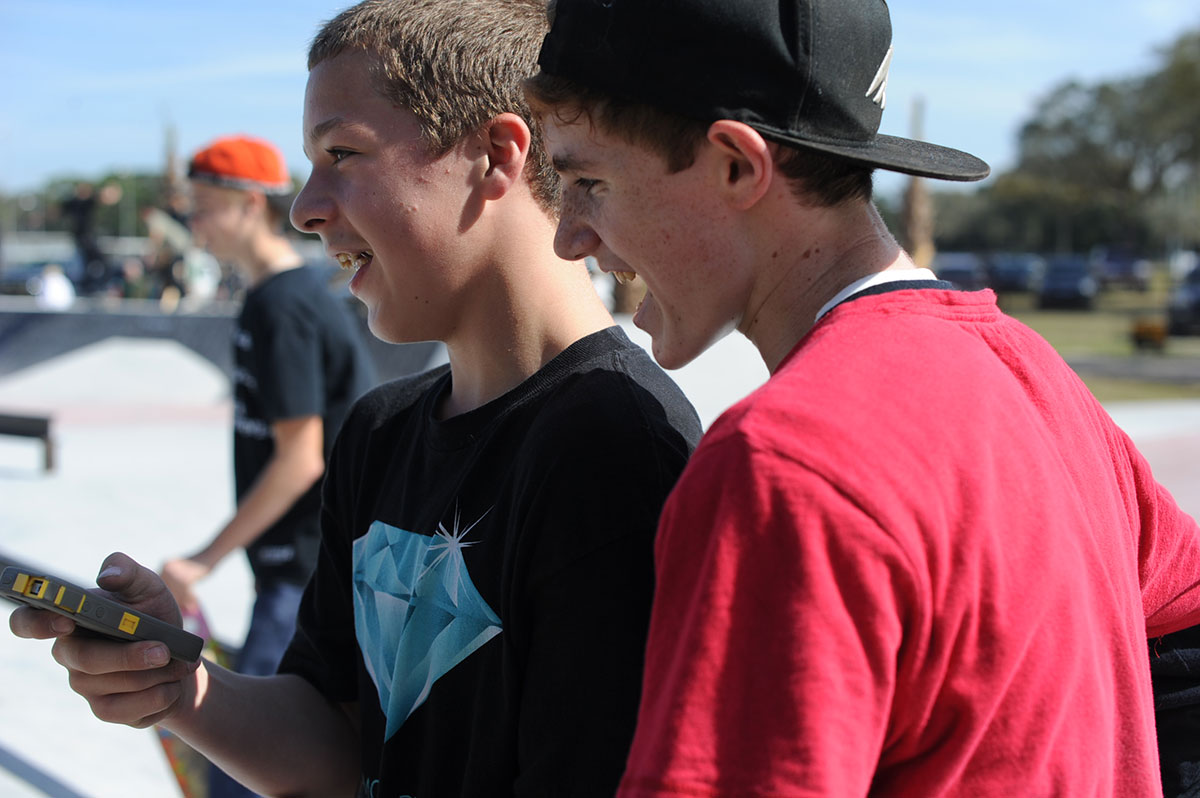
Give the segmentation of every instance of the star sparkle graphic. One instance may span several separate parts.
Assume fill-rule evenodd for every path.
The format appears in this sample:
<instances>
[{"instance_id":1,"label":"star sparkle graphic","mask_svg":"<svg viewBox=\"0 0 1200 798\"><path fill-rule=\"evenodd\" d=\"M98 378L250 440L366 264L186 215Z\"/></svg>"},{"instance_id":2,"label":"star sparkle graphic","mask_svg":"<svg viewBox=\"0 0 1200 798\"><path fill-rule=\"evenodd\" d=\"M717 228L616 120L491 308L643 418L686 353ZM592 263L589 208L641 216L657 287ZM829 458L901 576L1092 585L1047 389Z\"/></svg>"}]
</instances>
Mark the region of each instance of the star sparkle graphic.
<instances>
[{"instance_id":1,"label":"star sparkle graphic","mask_svg":"<svg viewBox=\"0 0 1200 798\"><path fill-rule=\"evenodd\" d=\"M460 532L459 528L460 516L459 509L456 505L452 531L447 531L444 524L439 521L438 530L435 534L442 542L431 545L430 550L440 552L421 574L418 581L448 558L450 562L444 570L445 589L453 602L457 607L460 575L465 567L462 554L463 549L475 545L476 541L465 542L465 537L490 512L490 508L468 527Z\"/></svg>"}]
</instances>

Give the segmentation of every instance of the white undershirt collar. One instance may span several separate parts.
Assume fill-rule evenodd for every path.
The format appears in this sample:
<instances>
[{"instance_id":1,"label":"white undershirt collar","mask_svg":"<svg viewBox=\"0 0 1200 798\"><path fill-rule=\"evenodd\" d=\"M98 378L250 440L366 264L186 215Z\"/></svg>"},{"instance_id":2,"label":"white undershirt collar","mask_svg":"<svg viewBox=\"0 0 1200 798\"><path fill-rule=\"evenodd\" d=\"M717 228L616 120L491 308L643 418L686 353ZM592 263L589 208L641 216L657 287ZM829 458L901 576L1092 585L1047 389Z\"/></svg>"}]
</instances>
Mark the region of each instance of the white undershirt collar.
<instances>
[{"instance_id":1,"label":"white undershirt collar","mask_svg":"<svg viewBox=\"0 0 1200 798\"><path fill-rule=\"evenodd\" d=\"M819 320L836 306L850 297L862 291L875 286L892 282L903 281L937 281L937 276L929 269L921 268L880 271L855 281L845 287L820 309L815 318L814 323Z\"/></svg>"}]
</instances>

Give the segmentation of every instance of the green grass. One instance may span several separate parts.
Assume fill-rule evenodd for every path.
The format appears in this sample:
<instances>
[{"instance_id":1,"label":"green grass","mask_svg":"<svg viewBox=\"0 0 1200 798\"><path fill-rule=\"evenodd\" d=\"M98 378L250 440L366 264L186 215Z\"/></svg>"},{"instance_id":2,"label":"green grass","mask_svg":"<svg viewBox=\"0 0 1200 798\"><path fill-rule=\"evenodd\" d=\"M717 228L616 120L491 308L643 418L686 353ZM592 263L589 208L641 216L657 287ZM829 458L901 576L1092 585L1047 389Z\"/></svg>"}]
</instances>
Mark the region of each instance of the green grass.
<instances>
[{"instance_id":1,"label":"green grass","mask_svg":"<svg viewBox=\"0 0 1200 798\"><path fill-rule=\"evenodd\" d=\"M1194 372L1200 376L1200 336L1172 336L1167 339L1163 352L1139 351L1134 345L1132 331L1136 320L1151 320L1165 324L1169 285L1166 273L1156 272L1149 291L1142 292L1124 289L1111 289L1101 293L1094 310L1041 310L1036 308L1034 297L1028 294L1002 294L999 305L1008 313L1031 327L1048 340L1063 357L1069 360L1084 357L1183 359L1196 366ZM1185 383L1093 375L1085 372L1080 375L1101 402L1146 399L1200 399L1200 377L1194 382Z\"/></svg>"},{"instance_id":2,"label":"green grass","mask_svg":"<svg viewBox=\"0 0 1200 798\"><path fill-rule=\"evenodd\" d=\"M1116 378L1099 375L1083 374L1083 380L1091 392L1102 403L1121 401L1200 399L1200 383L1181 385L1172 383Z\"/></svg>"}]
</instances>

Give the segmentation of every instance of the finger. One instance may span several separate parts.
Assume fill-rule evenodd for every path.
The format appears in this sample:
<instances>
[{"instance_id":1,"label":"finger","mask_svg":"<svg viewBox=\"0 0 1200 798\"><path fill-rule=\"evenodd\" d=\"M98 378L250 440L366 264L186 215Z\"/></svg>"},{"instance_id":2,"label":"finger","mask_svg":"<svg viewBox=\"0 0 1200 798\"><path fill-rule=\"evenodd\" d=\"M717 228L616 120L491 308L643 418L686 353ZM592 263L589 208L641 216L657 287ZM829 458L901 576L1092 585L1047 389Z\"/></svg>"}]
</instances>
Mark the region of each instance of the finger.
<instances>
[{"instance_id":1,"label":"finger","mask_svg":"<svg viewBox=\"0 0 1200 798\"><path fill-rule=\"evenodd\" d=\"M18 637L29 639L49 639L71 634L75 629L75 623L70 619L56 613L31 607L19 607L11 613L9 620L10 630Z\"/></svg>"},{"instance_id":2,"label":"finger","mask_svg":"<svg viewBox=\"0 0 1200 798\"><path fill-rule=\"evenodd\" d=\"M169 651L163 643L156 641L123 642L87 635L70 635L58 638L51 650L53 658L65 668L87 674L98 675L132 671L144 671L165 667L170 661Z\"/></svg>"},{"instance_id":3,"label":"finger","mask_svg":"<svg viewBox=\"0 0 1200 798\"><path fill-rule=\"evenodd\" d=\"M104 589L115 594L128 603L134 603L151 598L161 591L163 583L155 571L142 566L123 553L117 552L106 558L97 577L97 584Z\"/></svg>"},{"instance_id":4,"label":"finger","mask_svg":"<svg viewBox=\"0 0 1200 798\"><path fill-rule=\"evenodd\" d=\"M69 683L76 692L89 697L114 696L140 693L168 683L177 683L189 674L190 669L186 664L175 661L164 667L140 671L121 671L99 674L91 674L76 670L69 670Z\"/></svg>"},{"instance_id":5,"label":"finger","mask_svg":"<svg viewBox=\"0 0 1200 798\"><path fill-rule=\"evenodd\" d=\"M72 673L71 688L87 699L94 715L103 721L144 728L173 713L178 707L183 694L183 687L177 679L151 683L138 690L115 692L102 692L109 684L95 682L97 678ZM153 676L155 671L135 675L143 677Z\"/></svg>"}]
</instances>

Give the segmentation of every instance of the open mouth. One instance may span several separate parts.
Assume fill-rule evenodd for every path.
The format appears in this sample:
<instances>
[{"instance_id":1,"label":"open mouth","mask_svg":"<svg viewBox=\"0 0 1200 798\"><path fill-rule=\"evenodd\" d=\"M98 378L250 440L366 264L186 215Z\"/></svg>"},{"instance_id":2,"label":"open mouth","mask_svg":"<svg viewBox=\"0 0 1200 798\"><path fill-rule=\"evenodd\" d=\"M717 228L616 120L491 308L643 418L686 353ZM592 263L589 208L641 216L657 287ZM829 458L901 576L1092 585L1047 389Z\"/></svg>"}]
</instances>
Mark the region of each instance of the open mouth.
<instances>
[{"instance_id":1,"label":"open mouth","mask_svg":"<svg viewBox=\"0 0 1200 798\"><path fill-rule=\"evenodd\" d=\"M356 254L344 253L339 253L336 258L341 268L348 270L356 271L369 263L373 258L373 253L368 250L365 250Z\"/></svg>"},{"instance_id":2,"label":"open mouth","mask_svg":"<svg viewBox=\"0 0 1200 798\"><path fill-rule=\"evenodd\" d=\"M637 277L636 273L631 271L613 271L612 273L617 283L621 285L626 285L632 283Z\"/></svg>"}]
</instances>

